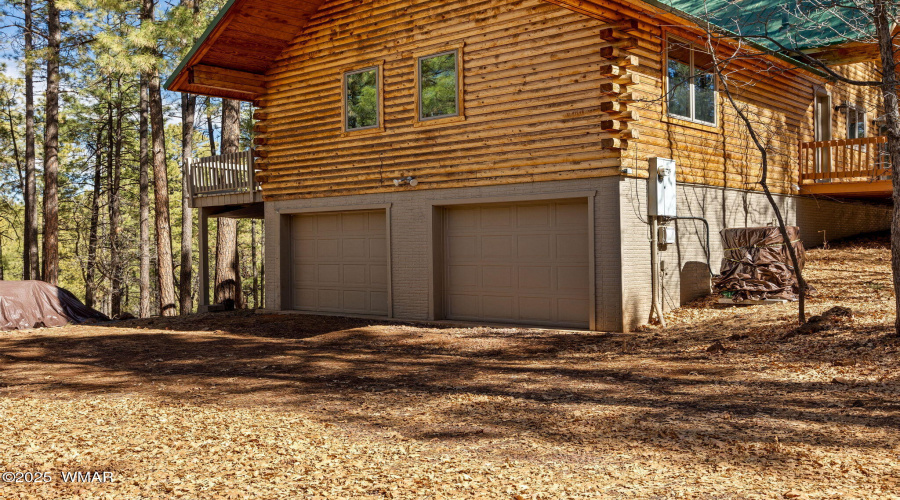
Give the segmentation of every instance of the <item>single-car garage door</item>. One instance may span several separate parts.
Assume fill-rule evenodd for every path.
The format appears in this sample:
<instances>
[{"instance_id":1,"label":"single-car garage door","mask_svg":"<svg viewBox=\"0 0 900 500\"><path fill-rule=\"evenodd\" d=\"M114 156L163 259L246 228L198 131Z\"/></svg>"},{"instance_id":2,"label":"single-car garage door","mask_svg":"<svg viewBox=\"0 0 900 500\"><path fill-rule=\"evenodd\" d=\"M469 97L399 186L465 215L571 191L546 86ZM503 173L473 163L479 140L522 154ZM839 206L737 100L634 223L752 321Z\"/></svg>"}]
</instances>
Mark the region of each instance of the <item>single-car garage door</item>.
<instances>
[{"instance_id":1,"label":"single-car garage door","mask_svg":"<svg viewBox=\"0 0 900 500\"><path fill-rule=\"evenodd\" d=\"M388 312L388 280L386 226L386 210L371 210L293 215L291 232L292 244L292 294L293 308L298 310L385 316Z\"/></svg>"},{"instance_id":2,"label":"single-car garage door","mask_svg":"<svg viewBox=\"0 0 900 500\"><path fill-rule=\"evenodd\" d=\"M585 328L589 326L589 282L588 205L586 200L565 200L561 201L456 206L444 208L444 315L450 319L519 323Z\"/></svg>"}]
</instances>

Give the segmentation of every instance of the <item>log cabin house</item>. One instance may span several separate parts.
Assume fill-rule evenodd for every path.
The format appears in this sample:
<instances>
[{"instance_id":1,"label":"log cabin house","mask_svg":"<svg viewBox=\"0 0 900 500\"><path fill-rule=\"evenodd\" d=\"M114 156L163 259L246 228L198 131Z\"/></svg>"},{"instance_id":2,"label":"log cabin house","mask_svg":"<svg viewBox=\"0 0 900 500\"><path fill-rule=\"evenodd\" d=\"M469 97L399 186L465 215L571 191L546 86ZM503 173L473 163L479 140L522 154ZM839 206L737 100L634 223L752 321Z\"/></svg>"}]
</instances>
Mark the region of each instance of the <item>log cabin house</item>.
<instances>
[{"instance_id":1,"label":"log cabin house","mask_svg":"<svg viewBox=\"0 0 900 500\"><path fill-rule=\"evenodd\" d=\"M201 304L209 304L207 226L211 217L265 218L266 309L418 320L439 319L627 331L647 321L650 307L651 237L648 222L648 178L659 158L674 160L678 219L662 221L676 236L668 245L658 241L661 297L667 309L709 292L708 261L716 269L723 253L717 233L722 228L772 224L774 216L759 189L760 157L711 68L711 50L721 59L734 53L734 42L721 36L713 48L695 16L711 2L625 0L230 0L166 84L169 90L247 101L254 106L254 149L240 154L197 159L190 166L193 205L201 210ZM836 83L820 70L783 55L759 55L728 62L734 96L761 136L769 155L769 183L789 223L800 225L806 245L889 227L889 173L880 159L878 92ZM864 79L877 73L876 53L870 48L831 41L801 48L843 74Z\"/></svg>"}]
</instances>

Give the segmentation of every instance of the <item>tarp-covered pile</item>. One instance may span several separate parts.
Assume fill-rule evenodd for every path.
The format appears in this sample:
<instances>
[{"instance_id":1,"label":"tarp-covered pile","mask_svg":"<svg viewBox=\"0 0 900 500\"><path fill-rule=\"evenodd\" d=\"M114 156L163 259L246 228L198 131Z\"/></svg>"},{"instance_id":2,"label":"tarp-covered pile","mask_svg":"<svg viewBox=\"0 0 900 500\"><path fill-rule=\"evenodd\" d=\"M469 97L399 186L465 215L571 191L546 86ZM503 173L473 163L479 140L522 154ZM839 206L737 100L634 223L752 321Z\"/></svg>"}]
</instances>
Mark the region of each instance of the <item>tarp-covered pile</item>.
<instances>
[{"instance_id":1,"label":"tarp-covered pile","mask_svg":"<svg viewBox=\"0 0 900 500\"><path fill-rule=\"evenodd\" d=\"M63 326L72 323L82 323L90 321L109 321L108 317L101 313L84 305L71 292L40 281L0 281L0 331Z\"/></svg>"},{"instance_id":2,"label":"tarp-covered pile","mask_svg":"<svg viewBox=\"0 0 900 500\"><path fill-rule=\"evenodd\" d=\"M789 253L778 227L756 227L727 229L720 231L725 249L721 269L721 275L715 283L714 288L717 292L736 301L775 299L797 300L799 296L799 286L793 270ZM805 263L805 249L799 237L799 228L795 226L787 226L787 231L797 255L801 271Z\"/></svg>"}]
</instances>

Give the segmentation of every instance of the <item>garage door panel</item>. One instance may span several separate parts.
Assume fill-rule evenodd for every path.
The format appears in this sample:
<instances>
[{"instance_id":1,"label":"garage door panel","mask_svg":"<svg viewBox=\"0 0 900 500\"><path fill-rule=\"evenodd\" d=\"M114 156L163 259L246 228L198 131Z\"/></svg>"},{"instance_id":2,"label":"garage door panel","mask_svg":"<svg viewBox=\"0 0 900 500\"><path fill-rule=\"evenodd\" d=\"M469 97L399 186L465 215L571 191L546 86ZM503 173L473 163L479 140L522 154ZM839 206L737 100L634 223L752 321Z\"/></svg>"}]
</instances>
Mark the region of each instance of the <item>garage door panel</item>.
<instances>
[{"instance_id":1,"label":"garage door panel","mask_svg":"<svg viewBox=\"0 0 900 500\"><path fill-rule=\"evenodd\" d=\"M335 259L339 258L339 241L335 239L318 239L316 242L316 255L318 258ZM306 255L302 255L299 257L303 257Z\"/></svg>"},{"instance_id":2,"label":"garage door panel","mask_svg":"<svg viewBox=\"0 0 900 500\"><path fill-rule=\"evenodd\" d=\"M369 292L362 290L345 290L342 292L343 296L343 309L347 312L363 312L369 309L368 307L369 299Z\"/></svg>"},{"instance_id":3,"label":"garage door panel","mask_svg":"<svg viewBox=\"0 0 900 500\"><path fill-rule=\"evenodd\" d=\"M367 240L368 242L368 256L374 259L385 259L387 256L387 247L385 238L372 237Z\"/></svg>"},{"instance_id":4,"label":"garage door panel","mask_svg":"<svg viewBox=\"0 0 900 500\"><path fill-rule=\"evenodd\" d=\"M370 265L368 269L370 274L370 283L373 285L387 285L387 265Z\"/></svg>"},{"instance_id":5,"label":"garage door panel","mask_svg":"<svg viewBox=\"0 0 900 500\"><path fill-rule=\"evenodd\" d=\"M484 259L506 259L512 257L513 253L514 237L511 235L498 235L496 236L483 236L480 238L481 242L481 257Z\"/></svg>"},{"instance_id":6,"label":"garage door panel","mask_svg":"<svg viewBox=\"0 0 900 500\"><path fill-rule=\"evenodd\" d=\"M343 264L342 269L343 274L341 277L341 283L348 285L366 285L368 282L367 271L368 267L364 264Z\"/></svg>"},{"instance_id":7,"label":"garage door panel","mask_svg":"<svg viewBox=\"0 0 900 500\"><path fill-rule=\"evenodd\" d=\"M560 227L573 227L581 229L587 226L589 218L589 214L585 208L583 203L557 203L556 208L555 226Z\"/></svg>"},{"instance_id":8,"label":"garage door panel","mask_svg":"<svg viewBox=\"0 0 900 500\"><path fill-rule=\"evenodd\" d=\"M450 239L448 251L451 258L474 258L478 256L477 247L477 238L474 236L460 236Z\"/></svg>"},{"instance_id":9,"label":"garage door panel","mask_svg":"<svg viewBox=\"0 0 900 500\"><path fill-rule=\"evenodd\" d=\"M458 319L478 319L481 315L481 297L475 295L451 294L447 296L448 311L447 309L448 317Z\"/></svg>"},{"instance_id":10,"label":"garage door panel","mask_svg":"<svg viewBox=\"0 0 900 500\"><path fill-rule=\"evenodd\" d=\"M368 256L368 243L366 238L345 238L341 240L341 259L354 258L364 258Z\"/></svg>"},{"instance_id":11,"label":"garage door panel","mask_svg":"<svg viewBox=\"0 0 900 500\"><path fill-rule=\"evenodd\" d=\"M584 271L583 267L579 266L568 267L564 266L557 267L556 284L557 290L564 291L578 292L587 291L589 287L589 277Z\"/></svg>"},{"instance_id":12,"label":"garage door panel","mask_svg":"<svg viewBox=\"0 0 900 500\"><path fill-rule=\"evenodd\" d=\"M527 267L518 267L518 286L531 292L539 290L542 291L550 291L552 287L552 279L551 277L552 271L550 266L542 266L540 267L531 266Z\"/></svg>"},{"instance_id":13,"label":"garage door panel","mask_svg":"<svg viewBox=\"0 0 900 500\"><path fill-rule=\"evenodd\" d=\"M517 207L516 214L516 228L549 228L551 225L551 205L545 204L539 205L521 205Z\"/></svg>"},{"instance_id":14,"label":"garage door panel","mask_svg":"<svg viewBox=\"0 0 900 500\"><path fill-rule=\"evenodd\" d=\"M387 305L388 301L387 292L369 292L369 302L368 306L369 310L369 314L380 315L388 315L388 310Z\"/></svg>"},{"instance_id":15,"label":"garage door panel","mask_svg":"<svg viewBox=\"0 0 900 500\"><path fill-rule=\"evenodd\" d=\"M512 209L509 207L488 207L480 210L480 227L487 228L508 228L511 226L512 216Z\"/></svg>"},{"instance_id":16,"label":"garage door panel","mask_svg":"<svg viewBox=\"0 0 900 500\"><path fill-rule=\"evenodd\" d=\"M554 298L546 297L519 297L518 301L520 317L527 320L532 320L542 322L550 322L554 320L553 307Z\"/></svg>"},{"instance_id":17,"label":"garage door panel","mask_svg":"<svg viewBox=\"0 0 900 500\"><path fill-rule=\"evenodd\" d=\"M344 233L355 232L359 232L368 230L369 222L369 213L364 213L360 214L356 213L345 213L341 215L341 231Z\"/></svg>"},{"instance_id":18,"label":"garage door panel","mask_svg":"<svg viewBox=\"0 0 900 500\"><path fill-rule=\"evenodd\" d=\"M481 284L479 281L479 266L473 266L458 265L450 267L450 272L448 278L451 286L463 288L476 288Z\"/></svg>"},{"instance_id":19,"label":"garage door panel","mask_svg":"<svg viewBox=\"0 0 900 500\"><path fill-rule=\"evenodd\" d=\"M475 208L456 208L454 215L447 223L445 229L451 232L468 228L473 228L478 227L480 210Z\"/></svg>"},{"instance_id":20,"label":"garage door panel","mask_svg":"<svg viewBox=\"0 0 900 500\"><path fill-rule=\"evenodd\" d=\"M482 315L487 319L498 320L504 318L508 318L515 314L514 309L514 298L507 296L491 296L490 295L482 297L483 310Z\"/></svg>"},{"instance_id":21,"label":"garage door panel","mask_svg":"<svg viewBox=\"0 0 900 500\"><path fill-rule=\"evenodd\" d=\"M448 207L444 209L444 313L449 319L538 324L587 328L589 321L589 279L588 205L586 200L576 200Z\"/></svg>"},{"instance_id":22,"label":"garage door panel","mask_svg":"<svg viewBox=\"0 0 900 500\"><path fill-rule=\"evenodd\" d=\"M567 259L574 259L580 262L585 260L588 252L588 239L586 234L561 234L556 236L555 242L556 246L556 255L560 260Z\"/></svg>"},{"instance_id":23,"label":"garage door panel","mask_svg":"<svg viewBox=\"0 0 900 500\"><path fill-rule=\"evenodd\" d=\"M547 234L523 234L518 236L517 241L517 256L520 258L534 258L551 259L551 236Z\"/></svg>"},{"instance_id":24,"label":"garage door panel","mask_svg":"<svg viewBox=\"0 0 900 500\"><path fill-rule=\"evenodd\" d=\"M582 321L585 316L589 314L589 302L585 299L578 299L568 298L566 299L559 299L556 301L556 305L560 321L567 322L575 322Z\"/></svg>"},{"instance_id":25,"label":"garage door panel","mask_svg":"<svg viewBox=\"0 0 900 500\"><path fill-rule=\"evenodd\" d=\"M310 216L316 218L316 223L315 221L317 235L329 232L334 233L340 230L340 214L318 214L320 215Z\"/></svg>"},{"instance_id":26,"label":"garage door panel","mask_svg":"<svg viewBox=\"0 0 900 500\"><path fill-rule=\"evenodd\" d=\"M332 284L332 285L341 283L340 265L336 264L323 264L316 266L316 274L317 282L321 284Z\"/></svg>"},{"instance_id":27,"label":"garage door panel","mask_svg":"<svg viewBox=\"0 0 900 500\"><path fill-rule=\"evenodd\" d=\"M509 266L485 266L481 268L482 276L482 282L487 287L495 288L499 287L504 288L513 286L513 282L512 278L513 274L513 269ZM477 266L472 266L477 269Z\"/></svg>"},{"instance_id":28,"label":"garage door panel","mask_svg":"<svg viewBox=\"0 0 900 500\"><path fill-rule=\"evenodd\" d=\"M386 246L386 212L382 210L370 211L306 214L294 216L292 221L293 303L295 309L310 311L383 315L388 313L388 270Z\"/></svg>"}]
</instances>

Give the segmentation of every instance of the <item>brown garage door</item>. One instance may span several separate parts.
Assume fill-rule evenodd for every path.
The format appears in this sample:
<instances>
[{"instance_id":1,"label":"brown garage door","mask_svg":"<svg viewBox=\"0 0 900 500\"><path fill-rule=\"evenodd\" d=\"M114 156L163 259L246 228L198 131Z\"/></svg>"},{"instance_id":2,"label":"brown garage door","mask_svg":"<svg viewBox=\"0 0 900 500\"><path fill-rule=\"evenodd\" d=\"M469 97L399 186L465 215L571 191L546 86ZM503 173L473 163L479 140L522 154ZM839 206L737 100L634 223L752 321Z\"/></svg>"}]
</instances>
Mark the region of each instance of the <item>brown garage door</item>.
<instances>
[{"instance_id":1,"label":"brown garage door","mask_svg":"<svg viewBox=\"0 0 900 500\"><path fill-rule=\"evenodd\" d=\"M444 210L444 313L448 319L521 323L585 328L589 326L589 290L588 205L586 201L560 201L449 207Z\"/></svg>"},{"instance_id":2,"label":"brown garage door","mask_svg":"<svg viewBox=\"0 0 900 500\"><path fill-rule=\"evenodd\" d=\"M297 214L292 221L292 249L293 287L292 294L293 308L299 310L384 316L388 314L386 216L384 210Z\"/></svg>"}]
</instances>

